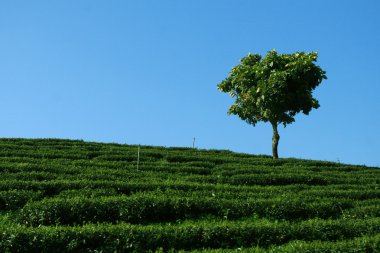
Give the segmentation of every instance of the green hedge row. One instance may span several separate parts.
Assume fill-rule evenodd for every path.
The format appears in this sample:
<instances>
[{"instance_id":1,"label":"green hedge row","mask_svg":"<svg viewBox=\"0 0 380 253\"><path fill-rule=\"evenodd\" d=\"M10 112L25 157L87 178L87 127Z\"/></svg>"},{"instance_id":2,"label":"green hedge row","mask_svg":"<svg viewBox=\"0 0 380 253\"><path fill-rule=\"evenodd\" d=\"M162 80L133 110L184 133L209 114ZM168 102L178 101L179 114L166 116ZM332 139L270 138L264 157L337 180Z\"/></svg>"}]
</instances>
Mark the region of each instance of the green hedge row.
<instances>
[{"instance_id":1,"label":"green hedge row","mask_svg":"<svg viewBox=\"0 0 380 253\"><path fill-rule=\"evenodd\" d=\"M61 191L56 197L61 198L73 198L77 197L86 198L94 198L108 196L115 196L119 195L117 191L113 188L100 188L96 189L73 189Z\"/></svg>"},{"instance_id":2,"label":"green hedge row","mask_svg":"<svg viewBox=\"0 0 380 253\"><path fill-rule=\"evenodd\" d=\"M36 182L37 181L13 180L8 180L4 181L0 180L0 190L20 189L21 190L25 189L29 190L44 191L49 195L54 195L63 190L76 189L82 189L87 188L91 189L100 188L113 188L122 193L128 194L134 192L147 191L161 189L170 189L186 191L213 191L242 193L257 192L270 192L274 194L280 194L287 191L297 191L305 189L307 187L303 185L271 186L250 186L238 186L226 185L204 184L193 182L189 182L185 180L186 176L181 179L171 178L163 180L161 182L156 179L147 178L143 181L139 179L126 181L128 178L123 181L121 179L112 181L104 180L56 180Z\"/></svg>"},{"instance_id":3,"label":"green hedge row","mask_svg":"<svg viewBox=\"0 0 380 253\"><path fill-rule=\"evenodd\" d=\"M355 207L351 209L344 210L343 215L344 216L346 217L360 219L372 217L380 217L380 199L376 199L372 200L356 202Z\"/></svg>"},{"instance_id":4,"label":"green hedge row","mask_svg":"<svg viewBox=\"0 0 380 253\"><path fill-rule=\"evenodd\" d=\"M42 193L40 192L28 191L23 191L11 190L9 191L0 191L0 210L15 210L23 207L28 201L32 200L36 200L42 198Z\"/></svg>"},{"instance_id":5,"label":"green hedge row","mask_svg":"<svg viewBox=\"0 0 380 253\"><path fill-rule=\"evenodd\" d=\"M53 173L41 171L21 171L23 172L11 173L6 173L2 174L2 180L18 180L27 181L25 180L32 181L41 181L52 180L57 179L58 175Z\"/></svg>"},{"instance_id":6,"label":"green hedge row","mask_svg":"<svg viewBox=\"0 0 380 253\"><path fill-rule=\"evenodd\" d=\"M295 197L308 199L313 198L317 199L325 197L329 197L341 199L363 200L370 199L379 199L379 189L369 189L365 186L352 189L353 187L345 186L347 188L352 188L343 191L339 185L334 186L332 185L324 187L301 185L271 186L235 186L219 184L218 185L194 183L190 182L167 180L162 181L146 179L145 182L138 178L128 180L127 182L118 180L67 180L35 181L10 180L0 181L0 191L17 190L42 191L44 196L54 196L65 190L98 189L104 188L109 189L113 189L120 194L130 194L138 192L162 190L163 191L168 191L168 194L191 196L213 196L224 199L236 199L245 200L248 198L269 198L275 196L287 198L293 198Z\"/></svg>"},{"instance_id":7,"label":"green hedge row","mask_svg":"<svg viewBox=\"0 0 380 253\"><path fill-rule=\"evenodd\" d=\"M370 219L361 221L353 220L321 220L317 219L298 223L280 222L271 222L264 220L253 222L205 222L197 223L191 222L178 225L151 225L147 226L124 224L113 225L107 224L101 224L70 227L41 227L35 228L18 225L12 226L0 225L0 252L107 252L141 252L154 251L161 248L164 252L170 249L182 250L188 250L206 248L232 248L257 246L264 247L283 244L295 240L313 241L317 240L326 241L333 241L347 239L365 235L374 236L380 232L380 219ZM284 249L293 247L285 244ZM300 250L302 246L293 243ZM302 250L298 252L308 252Z\"/></svg>"},{"instance_id":8,"label":"green hedge row","mask_svg":"<svg viewBox=\"0 0 380 253\"><path fill-rule=\"evenodd\" d=\"M345 240L332 242L320 241L315 241L311 242L298 240L292 241L284 245L279 246L275 246L268 249L267 248L255 247L247 248L241 247L233 249L204 249L194 250L190 253L198 253L202 252L215 253L237 253L235 252L244 253L298 253L302 252L313 253L355 253L362 252L373 253L380 252L380 234L373 236L366 236L355 238L351 240ZM173 250L172 252L184 253L187 251L177 251ZM163 252L163 249L159 249L155 252Z\"/></svg>"},{"instance_id":9,"label":"green hedge row","mask_svg":"<svg viewBox=\"0 0 380 253\"><path fill-rule=\"evenodd\" d=\"M107 180L111 181L123 179L131 179L136 178L153 181L159 178L168 178L191 182L215 184L223 184L237 186L255 186L259 185L266 186L275 186L299 184L314 186L321 186L345 184L355 178L347 179L338 178L332 175L324 176L317 174L292 174L288 173L268 174L244 174L227 177L228 176L213 175L212 169L193 166L172 165L172 166L152 163L149 165L144 165L140 166L140 170L136 171L136 164L124 165L116 169L104 168L100 166L85 167L65 167L61 166L57 168L47 167L29 166L24 169L14 167L10 170L3 165L3 173L1 181L21 180L26 181L47 181L68 179L75 180L81 179L96 180ZM377 184L378 179L367 180L366 178L361 178L361 180L354 183L360 185L364 179L372 183L371 185ZM380 189L373 189L372 192L377 192L375 197L380 196ZM351 188L356 185L352 183Z\"/></svg>"},{"instance_id":10,"label":"green hedge row","mask_svg":"<svg viewBox=\"0 0 380 253\"><path fill-rule=\"evenodd\" d=\"M32 226L66 224L71 225L88 223L89 222L111 222L122 221L134 223L142 223L172 221L180 219L191 219L209 215L227 219L238 219L242 217L253 216L265 217L273 219L281 219L294 220L307 219L316 217L325 218L331 218L338 217L342 214L342 210L353 207L351 201L324 199L315 200L299 199L285 199L281 198L267 199L254 199L247 201L215 199L216 198L181 197L160 195L154 194L136 194L129 197L100 197L96 199L82 197L70 198L50 198L29 203L18 213L18 222Z\"/></svg>"}]
</instances>

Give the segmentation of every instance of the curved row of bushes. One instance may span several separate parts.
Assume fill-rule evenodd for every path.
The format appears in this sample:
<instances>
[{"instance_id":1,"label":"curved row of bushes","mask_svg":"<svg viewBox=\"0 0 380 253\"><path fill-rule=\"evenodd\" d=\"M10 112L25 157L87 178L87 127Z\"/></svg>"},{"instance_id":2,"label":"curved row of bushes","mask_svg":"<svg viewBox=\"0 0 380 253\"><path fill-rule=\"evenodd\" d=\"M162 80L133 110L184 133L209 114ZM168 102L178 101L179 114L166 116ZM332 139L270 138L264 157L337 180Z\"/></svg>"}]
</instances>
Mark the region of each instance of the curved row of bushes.
<instances>
[{"instance_id":1,"label":"curved row of bushes","mask_svg":"<svg viewBox=\"0 0 380 253\"><path fill-rule=\"evenodd\" d=\"M290 242L284 245L276 246L269 248L254 247L248 248L241 247L233 249L208 249L194 250L190 253L198 253L202 252L215 253L237 253L235 252L244 253L298 253L302 252L315 253L343 253L374 252L380 252L380 234L372 236L364 236L356 238L352 240L345 240L330 242L332 241L320 241L320 240L309 242L308 241L296 240ZM173 250L172 252L184 253L187 251L177 251ZM155 252L163 252L163 249L160 249Z\"/></svg>"},{"instance_id":2,"label":"curved row of bushes","mask_svg":"<svg viewBox=\"0 0 380 253\"><path fill-rule=\"evenodd\" d=\"M332 241L348 239L363 236L374 236L380 232L380 219L354 220L323 220L316 219L297 223L283 222L272 222L265 220L261 220L254 222L190 222L178 225L150 225L146 226L125 224L112 225L108 224L94 224L81 226L67 227L56 226L32 228L19 225L11 226L0 225L0 252L92 252L138 252L154 251L161 248L164 252L171 249L180 250L189 250L203 248L232 248L257 246L266 247L285 244L293 240L301 240L311 242L316 240L325 241ZM295 244L300 250L304 246ZM292 246L284 246L285 249Z\"/></svg>"},{"instance_id":3,"label":"curved row of bushes","mask_svg":"<svg viewBox=\"0 0 380 253\"><path fill-rule=\"evenodd\" d=\"M341 190L332 188L328 189L305 189L305 186L299 185L284 187L268 187L240 188L226 187L222 185L211 187L201 186L196 184L140 183L129 183L102 181L67 181L37 182L31 183L17 181L13 181L15 188L28 189L26 190L15 189L17 190L0 191L0 210L14 210L22 208L28 201L37 200L47 197L55 196L59 198L71 198L75 197L90 198L105 196L121 196L125 195L136 196L144 195L178 198L182 197L194 199L198 199L209 198L211 202L230 201L239 202L238 206L242 203L248 203L266 199L281 198L289 202L297 202L302 201L306 203L319 203L321 199L324 201L334 202L339 201L350 201L356 209L352 215L356 213L357 217L365 217L365 215L372 217L377 217L380 209L376 208L380 205L380 191L375 189L351 190ZM366 212L364 211L367 206L372 206L374 210Z\"/></svg>"},{"instance_id":4,"label":"curved row of bushes","mask_svg":"<svg viewBox=\"0 0 380 253\"><path fill-rule=\"evenodd\" d=\"M133 223L144 223L174 221L180 219L192 219L210 215L221 218L230 219L238 219L244 217L255 216L276 219L299 220L317 217L327 219L341 216L343 210L353 207L351 201L343 200L318 199L318 200L298 198L299 199L284 199L280 198L264 199L254 199L246 201L217 199L213 198L190 198L149 194L142 194L129 197L101 197L94 199L81 197L73 198L50 198L29 203L18 213L18 222L25 224L34 226L45 225L54 225L63 224L70 225L101 222L114 222L121 221Z\"/></svg>"}]
</instances>

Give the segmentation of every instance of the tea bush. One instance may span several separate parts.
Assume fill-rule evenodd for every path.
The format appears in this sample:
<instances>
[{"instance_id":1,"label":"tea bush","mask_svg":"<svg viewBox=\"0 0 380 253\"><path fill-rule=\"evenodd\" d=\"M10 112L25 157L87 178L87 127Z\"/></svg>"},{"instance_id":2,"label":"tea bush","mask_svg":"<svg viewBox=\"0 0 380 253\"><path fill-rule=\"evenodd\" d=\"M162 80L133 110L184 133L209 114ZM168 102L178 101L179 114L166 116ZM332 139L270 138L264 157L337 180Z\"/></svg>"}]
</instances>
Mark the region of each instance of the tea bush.
<instances>
[{"instance_id":1,"label":"tea bush","mask_svg":"<svg viewBox=\"0 0 380 253\"><path fill-rule=\"evenodd\" d=\"M380 216L380 169L322 161L301 160L292 158L273 160L269 156L244 154L223 150L204 150L189 148L140 146L140 163L137 171L137 146L88 142L76 140L42 139L4 139L0 140L0 252L182 252L186 251L205 252L379 252Z\"/></svg>"}]
</instances>

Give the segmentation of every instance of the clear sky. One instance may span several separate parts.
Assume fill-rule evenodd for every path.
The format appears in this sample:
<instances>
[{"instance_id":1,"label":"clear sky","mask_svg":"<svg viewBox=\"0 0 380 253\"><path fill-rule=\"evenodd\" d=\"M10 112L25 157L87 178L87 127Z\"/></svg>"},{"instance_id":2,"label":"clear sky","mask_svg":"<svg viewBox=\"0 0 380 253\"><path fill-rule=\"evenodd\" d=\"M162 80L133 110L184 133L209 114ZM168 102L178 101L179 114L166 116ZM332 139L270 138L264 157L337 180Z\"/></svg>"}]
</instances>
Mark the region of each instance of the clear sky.
<instances>
[{"instance_id":1,"label":"clear sky","mask_svg":"<svg viewBox=\"0 0 380 253\"><path fill-rule=\"evenodd\" d=\"M250 52L264 54L274 48L280 53L319 51L318 63L327 73L328 78L313 92L322 106L307 116L300 114L292 125L279 129L281 137L279 148L279 156L334 161L380 167L380 14L380 0L347 1L341 0L306 1L302 0L277 1L231 0L194 0L188 1L170 0L113 0L107 1L85 0L32 1L0 0L0 137L45 138L66 138L92 141L165 146L191 146L195 136L197 148L224 149L255 154L271 154L271 125L262 123L254 127L226 113L233 99L217 90L216 85L224 79L241 58Z\"/></svg>"}]
</instances>

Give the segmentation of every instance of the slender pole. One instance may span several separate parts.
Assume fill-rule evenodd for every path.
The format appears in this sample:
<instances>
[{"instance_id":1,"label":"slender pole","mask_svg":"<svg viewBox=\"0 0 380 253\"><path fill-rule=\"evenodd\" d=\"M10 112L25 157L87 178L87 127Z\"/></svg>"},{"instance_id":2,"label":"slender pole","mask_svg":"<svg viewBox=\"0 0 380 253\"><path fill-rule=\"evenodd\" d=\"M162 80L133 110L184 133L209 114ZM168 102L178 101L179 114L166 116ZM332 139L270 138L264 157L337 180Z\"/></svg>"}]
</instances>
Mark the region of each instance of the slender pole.
<instances>
[{"instance_id":1,"label":"slender pole","mask_svg":"<svg viewBox=\"0 0 380 253\"><path fill-rule=\"evenodd\" d=\"M195 136L193 139L193 148L195 148Z\"/></svg>"},{"instance_id":2,"label":"slender pole","mask_svg":"<svg viewBox=\"0 0 380 253\"><path fill-rule=\"evenodd\" d=\"M138 154L137 159L137 172L139 170L139 166L140 154L140 145L138 145L138 152L137 156Z\"/></svg>"}]
</instances>

